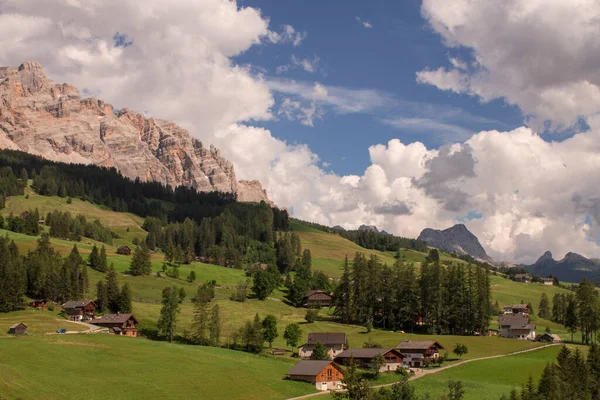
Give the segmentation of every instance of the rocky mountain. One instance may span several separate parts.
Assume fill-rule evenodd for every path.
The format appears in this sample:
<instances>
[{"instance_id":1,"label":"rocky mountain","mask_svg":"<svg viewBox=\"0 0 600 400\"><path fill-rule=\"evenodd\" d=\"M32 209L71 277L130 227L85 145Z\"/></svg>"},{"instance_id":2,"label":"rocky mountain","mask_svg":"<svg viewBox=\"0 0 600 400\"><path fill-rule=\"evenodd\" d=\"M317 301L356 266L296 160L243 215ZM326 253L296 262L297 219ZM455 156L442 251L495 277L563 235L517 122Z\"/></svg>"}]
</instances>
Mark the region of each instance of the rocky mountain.
<instances>
[{"instance_id":1,"label":"rocky mountain","mask_svg":"<svg viewBox=\"0 0 600 400\"><path fill-rule=\"evenodd\" d=\"M0 68L0 147L25 151L51 160L114 167L124 175L133 179L152 180L173 186L186 185L201 191L219 191L237 194L239 200L248 202L269 201L259 181L237 181L233 165L221 155L218 149L211 145L207 148L184 129L172 122L155 118L148 118L129 109L116 110L109 104L94 98L82 98L78 89L66 83L59 84L47 78L39 63L27 62L16 68Z\"/></svg>"},{"instance_id":2,"label":"rocky mountain","mask_svg":"<svg viewBox=\"0 0 600 400\"><path fill-rule=\"evenodd\" d=\"M546 277L549 275L557 276L560 281L573 282L580 282L584 277L596 281L600 280L600 263L594 259L589 259L579 254L570 252L566 254L564 258L558 261L554 259L550 251L546 251L534 264L528 265L519 265L528 270L531 274Z\"/></svg>"},{"instance_id":3,"label":"rocky mountain","mask_svg":"<svg viewBox=\"0 0 600 400\"><path fill-rule=\"evenodd\" d=\"M383 234L387 235L391 235L389 233L384 230L380 231L375 225L361 225L358 229L359 231L364 232L371 232Z\"/></svg>"},{"instance_id":4,"label":"rocky mountain","mask_svg":"<svg viewBox=\"0 0 600 400\"><path fill-rule=\"evenodd\" d=\"M491 259L487 254L482 246L476 236L471 233L464 224L458 224L444 230L436 230L428 228L424 229L420 234L418 239L426 242L429 246L459 254L467 254L476 259L484 261L491 261Z\"/></svg>"}]
</instances>

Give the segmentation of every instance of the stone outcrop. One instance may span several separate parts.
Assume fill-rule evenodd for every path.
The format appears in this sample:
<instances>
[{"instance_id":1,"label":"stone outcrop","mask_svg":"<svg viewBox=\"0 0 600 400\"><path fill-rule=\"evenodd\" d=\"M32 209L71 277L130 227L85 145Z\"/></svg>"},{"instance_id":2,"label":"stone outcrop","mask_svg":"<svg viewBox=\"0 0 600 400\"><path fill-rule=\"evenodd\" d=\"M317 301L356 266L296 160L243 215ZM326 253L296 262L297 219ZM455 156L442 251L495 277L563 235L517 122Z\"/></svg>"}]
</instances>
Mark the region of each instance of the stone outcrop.
<instances>
[{"instance_id":1,"label":"stone outcrop","mask_svg":"<svg viewBox=\"0 0 600 400\"><path fill-rule=\"evenodd\" d=\"M424 229L420 234L418 239L426 242L429 246L459 254L467 254L478 260L485 261L491 261L491 259L487 254L482 246L476 236L471 233L464 224L458 224L444 230L436 230L428 228Z\"/></svg>"},{"instance_id":2,"label":"stone outcrop","mask_svg":"<svg viewBox=\"0 0 600 400\"><path fill-rule=\"evenodd\" d=\"M219 150L212 146L206 147L181 127L170 121L147 117L128 109L114 110L112 106L94 98L82 98L78 89L68 84L58 84L47 78L39 63L27 62L16 68L0 68L0 147L29 152L51 160L114 167L130 179L152 180L173 186L186 185L201 191L218 191L237 194L239 201L258 202L262 200L270 202L259 181L237 181L232 163L222 157Z\"/></svg>"}]
</instances>

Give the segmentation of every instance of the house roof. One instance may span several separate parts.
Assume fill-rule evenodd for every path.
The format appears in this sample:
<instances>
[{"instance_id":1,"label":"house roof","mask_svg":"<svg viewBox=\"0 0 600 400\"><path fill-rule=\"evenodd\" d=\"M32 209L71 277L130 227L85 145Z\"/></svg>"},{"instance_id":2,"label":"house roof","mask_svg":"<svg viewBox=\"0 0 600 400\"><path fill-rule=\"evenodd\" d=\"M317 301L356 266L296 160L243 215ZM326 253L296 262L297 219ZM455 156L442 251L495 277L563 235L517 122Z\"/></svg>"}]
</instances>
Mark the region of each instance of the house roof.
<instances>
[{"instance_id":1,"label":"house roof","mask_svg":"<svg viewBox=\"0 0 600 400\"><path fill-rule=\"evenodd\" d=\"M519 309L524 309L528 308L528 305L526 304L514 304L512 305L508 305L504 306L504 308Z\"/></svg>"},{"instance_id":2,"label":"house roof","mask_svg":"<svg viewBox=\"0 0 600 400\"><path fill-rule=\"evenodd\" d=\"M324 332L320 333L308 333L307 344L315 344L320 343L325 345L328 344L345 344L347 340L346 339L346 333L339 333Z\"/></svg>"},{"instance_id":3,"label":"house roof","mask_svg":"<svg viewBox=\"0 0 600 400\"><path fill-rule=\"evenodd\" d=\"M379 354L384 355L390 352L392 352L401 357L404 358L400 352L394 348L354 348L345 350L335 357L337 358L346 358L367 359L371 359Z\"/></svg>"},{"instance_id":4,"label":"house roof","mask_svg":"<svg viewBox=\"0 0 600 400\"><path fill-rule=\"evenodd\" d=\"M439 349L444 349L444 347L440 345L437 341L429 340L405 340L395 347L401 350L424 350L428 349L433 346L435 346Z\"/></svg>"},{"instance_id":5,"label":"house roof","mask_svg":"<svg viewBox=\"0 0 600 400\"><path fill-rule=\"evenodd\" d=\"M27 327L27 326L21 322L20 322L13 324L10 328L10 329L14 329L21 325L23 325L26 329Z\"/></svg>"},{"instance_id":6,"label":"house roof","mask_svg":"<svg viewBox=\"0 0 600 400\"><path fill-rule=\"evenodd\" d=\"M515 274L514 278L530 278L532 277L528 274Z\"/></svg>"},{"instance_id":7,"label":"house roof","mask_svg":"<svg viewBox=\"0 0 600 400\"><path fill-rule=\"evenodd\" d=\"M340 367L336 364L330 361L312 360L303 360L298 363L291 369L287 373L287 375L315 376L328 366L328 365L332 364L337 369L341 371Z\"/></svg>"},{"instance_id":8,"label":"house roof","mask_svg":"<svg viewBox=\"0 0 600 400\"><path fill-rule=\"evenodd\" d=\"M91 323L97 325L104 325L123 324L132 317L134 322L138 323L137 319L130 313L120 313L118 314L106 314L99 318L92 320Z\"/></svg>"},{"instance_id":9,"label":"house roof","mask_svg":"<svg viewBox=\"0 0 600 400\"><path fill-rule=\"evenodd\" d=\"M498 321L500 326L509 326L509 329L535 329L535 325L529 323L530 321L528 315L523 315L517 314L519 315L504 315L499 317Z\"/></svg>"},{"instance_id":10,"label":"house roof","mask_svg":"<svg viewBox=\"0 0 600 400\"><path fill-rule=\"evenodd\" d=\"M63 308L67 309L71 309L80 308L84 307L91 303L95 305L94 301L89 300L85 300L83 301L69 301L64 304L63 303Z\"/></svg>"},{"instance_id":11,"label":"house roof","mask_svg":"<svg viewBox=\"0 0 600 400\"><path fill-rule=\"evenodd\" d=\"M318 294L323 294L328 296L331 297L330 294L322 290L310 290L306 293L305 297L310 297L311 295Z\"/></svg>"}]
</instances>

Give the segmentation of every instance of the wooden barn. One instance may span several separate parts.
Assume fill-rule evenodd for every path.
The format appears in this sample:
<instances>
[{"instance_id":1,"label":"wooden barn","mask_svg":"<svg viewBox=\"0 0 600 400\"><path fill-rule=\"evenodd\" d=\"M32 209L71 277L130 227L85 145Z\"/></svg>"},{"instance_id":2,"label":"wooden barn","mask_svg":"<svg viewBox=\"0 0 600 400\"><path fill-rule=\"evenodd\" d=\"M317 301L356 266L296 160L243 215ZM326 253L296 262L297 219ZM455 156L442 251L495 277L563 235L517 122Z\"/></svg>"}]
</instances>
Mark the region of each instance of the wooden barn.
<instances>
[{"instance_id":1,"label":"wooden barn","mask_svg":"<svg viewBox=\"0 0 600 400\"><path fill-rule=\"evenodd\" d=\"M27 326L20 322L16 323L9 328L8 334L17 335L23 335L27 334Z\"/></svg>"},{"instance_id":2,"label":"wooden barn","mask_svg":"<svg viewBox=\"0 0 600 400\"><path fill-rule=\"evenodd\" d=\"M314 305L318 305L322 307L330 307L332 302L332 296L324 291L322 290L309 290L303 299L303 305L306 306Z\"/></svg>"},{"instance_id":3,"label":"wooden barn","mask_svg":"<svg viewBox=\"0 0 600 400\"><path fill-rule=\"evenodd\" d=\"M125 245L117 248L117 254L124 255L131 255L132 251L130 247Z\"/></svg>"},{"instance_id":4,"label":"wooden barn","mask_svg":"<svg viewBox=\"0 0 600 400\"><path fill-rule=\"evenodd\" d=\"M302 360L293 367L287 374L289 379L309 382L315 385L316 389L324 391L327 390L336 390L342 388L342 381L344 378L342 368L337 364L331 361L311 360Z\"/></svg>"},{"instance_id":5,"label":"wooden barn","mask_svg":"<svg viewBox=\"0 0 600 400\"><path fill-rule=\"evenodd\" d=\"M29 306L35 308L39 310L48 310L48 307L47 300L41 299L37 299L39 300L34 300L29 303Z\"/></svg>"},{"instance_id":6,"label":"wooden barn","mask_svg":"<svg viewBox=\"0 0 600 400\"><path fill-rule=\"evenodd\" d=\"M137 337L137 329L138 321L131 313L118 313L116 314L106 314L99 318L92 320L91 323L98 326L110 328L115 335L121 335L133 337Z\"/></svg>"}]
</instances>

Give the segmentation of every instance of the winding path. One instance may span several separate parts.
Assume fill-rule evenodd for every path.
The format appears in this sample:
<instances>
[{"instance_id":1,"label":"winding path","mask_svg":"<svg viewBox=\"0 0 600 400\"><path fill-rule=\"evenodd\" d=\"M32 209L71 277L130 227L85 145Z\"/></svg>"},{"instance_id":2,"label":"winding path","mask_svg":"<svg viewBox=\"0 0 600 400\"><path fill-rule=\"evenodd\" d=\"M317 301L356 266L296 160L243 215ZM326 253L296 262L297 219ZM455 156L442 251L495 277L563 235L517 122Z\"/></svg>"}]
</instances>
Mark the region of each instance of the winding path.
<instances>
[{"instance_id":1,"label":"winding path","mask_svg":"<svg viewBox=\"0 0 600 400\"><path fill-rule=\"evenodd\" d=\"M413 381L421 378L424 376L437 373L445 370L463 365L467 363L484 360L507 357L540 350L549 347L558 346L561 344L549 344L533 348L510 353L476 358L460 361L460 362L443 367L425 370L418 369L416 374L410 377L407 381ZM287 399L289 400L296 400L320 396L329 394L329 391L324 391L322 392L314 393L297 397ZM395 382L391 383L373 386L371 388L380 388L394 385L399 382ZM339 390L339 392L343 392L345 390Z\"/></svg>"}]
</instances>

